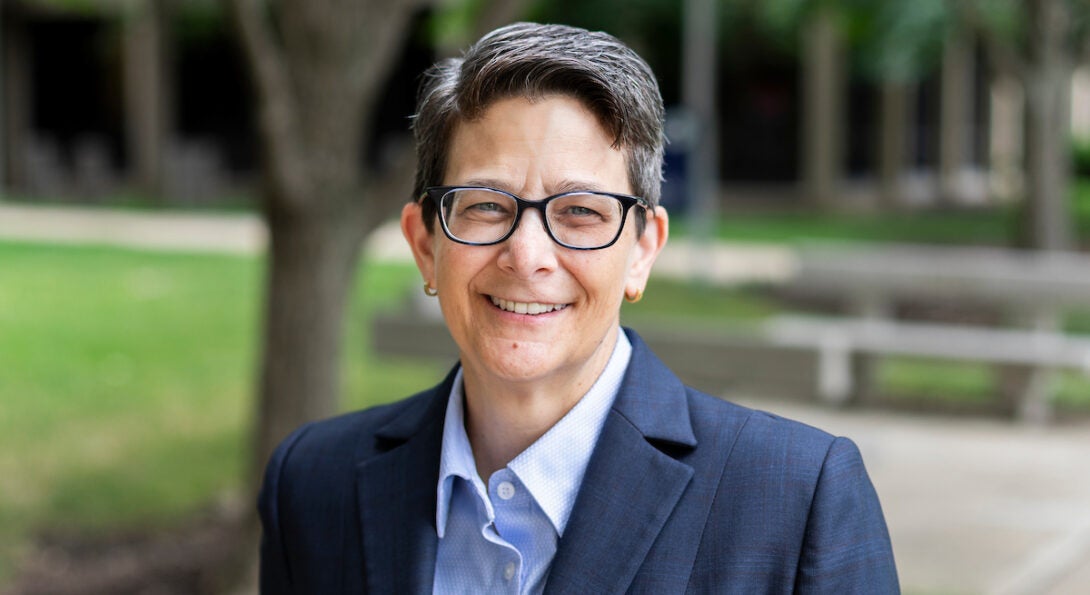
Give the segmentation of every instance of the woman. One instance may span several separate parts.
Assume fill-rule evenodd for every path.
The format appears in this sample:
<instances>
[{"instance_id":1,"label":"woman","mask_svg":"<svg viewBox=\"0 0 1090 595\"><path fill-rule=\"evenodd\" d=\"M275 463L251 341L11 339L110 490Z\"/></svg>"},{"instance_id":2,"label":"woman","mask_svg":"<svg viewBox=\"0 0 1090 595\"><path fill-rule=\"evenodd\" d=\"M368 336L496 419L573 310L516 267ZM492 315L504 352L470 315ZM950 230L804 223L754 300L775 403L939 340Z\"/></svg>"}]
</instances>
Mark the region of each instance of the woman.
<instances>
[{"instance_id":1,"label":"woman","mask_svg":"<svg viewBox=\"0 0 1090 595\"><path fill-rule=\"evenodd\" d=\"M848 592L889 593L898 589L889 540L880 507L854 444L794 422L749 410L687 388L619 320L620 305L641 298L652 266L668 235L668 214L657 205L661 180L663 108L654 75L634 52L607 34L525 23L501 28L476 43L463 57L435 65L424 82L414 126L419 157L414 198L402 211L401 226L424 280L424 292L437 298L461 360L440 386L403 401L303 427L283 442L269 463L260 503L263 525L262 590L269 593L444 592Z\"/></svg>"}]
</instances>

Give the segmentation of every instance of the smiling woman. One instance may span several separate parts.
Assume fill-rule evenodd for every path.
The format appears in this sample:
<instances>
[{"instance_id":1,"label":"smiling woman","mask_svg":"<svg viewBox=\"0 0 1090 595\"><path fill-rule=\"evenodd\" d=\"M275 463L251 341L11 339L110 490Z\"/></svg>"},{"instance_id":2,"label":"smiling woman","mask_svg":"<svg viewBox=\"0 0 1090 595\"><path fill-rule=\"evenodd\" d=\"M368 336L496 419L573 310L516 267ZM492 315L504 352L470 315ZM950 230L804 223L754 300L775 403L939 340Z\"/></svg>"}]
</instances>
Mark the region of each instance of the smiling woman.
<instances>
[{"instance_id":1,"label":"smiling woman","mask_svg":"<svg viewBox=\"0 0 1090 595\"><path fill-rule=\"evenodd\" d=\"M502 442L471 435L470 442L496 449L476 448L479 472L485 478L523 451L570 410L599 376L615 347L622 297L642 292L654 260L667 238L667 217L660 207L642 234L632 225L621 228L621 201L602 195L616 213L598 246L601 250L574 250L558 244L555 231L549 235L550 207L511 211L496 234L505 241L483 245L466 245L430 231L419 203L409 203L402 213L402 227L426 282L436 288L447 325L460 349L470 423L479 428L494 427L521 428L521 433L508 433ZM625 155L581 101L564 95L550 95L532 102L522 97L498 100L475 121L458 123L453 134L444 184L469 185L483 180L508 192L543 199L565 187L583 185L630 193ZM445 230L455 221L458 231L466 231L464 212L439 209ZM548 315L529 315L529 304L550 304Z\"/></svg>"},{"instance_id":2,"label":"smiling woman","mask_svg":"<svg viewBox=\"0 0 1090 595\"><path fill-rule=\"evenodd\" d=\"M437 297L447 327L459 349L459 362L439 385L401 402L305 426L284 441L269 461L259 505L263 521L262 590L267 593L452 592L791 592L796 591L891 593L898 589L889 540L881 510L854 443L796 423L734 405L684 386L619 319L622 301L638 301L669 232L668 214L659 204L663 142L663 105L653 73L633 51L609 35L562 26L521 23L495 30L461 57L441 62L428 72L414 124L418 160L415 195L402 210L401 225L429 296Z\"/></svg>"}]
</instances>

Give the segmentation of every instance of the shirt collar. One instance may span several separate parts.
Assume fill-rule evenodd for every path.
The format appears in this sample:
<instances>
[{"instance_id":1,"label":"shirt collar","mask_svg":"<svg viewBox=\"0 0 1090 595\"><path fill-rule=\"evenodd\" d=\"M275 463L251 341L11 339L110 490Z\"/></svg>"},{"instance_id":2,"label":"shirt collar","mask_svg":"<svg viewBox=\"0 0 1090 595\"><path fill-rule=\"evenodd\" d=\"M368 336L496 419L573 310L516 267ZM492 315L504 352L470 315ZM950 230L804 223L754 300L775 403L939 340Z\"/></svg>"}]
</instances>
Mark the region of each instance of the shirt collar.
<instances>
[{"instance_id":1,"label":"shirt collar","mask_svg":"<svg viewBox=\"0 0 1090 595\"><path fill-rule=\"evenodd\" d=\"M559 536L563 534L592 453L622 380L631 355L631 346L623 330L618 330L616 343L612 355L602 373L591 388L570 411L540 438L507 465L517 475L552 522Z\"/></svg>"},{"instance_id":2,"label":"shirt collar","mask_svg":"<svg viewBox=\"0 0 1090 595\"><path fill-rule=\"evenodd\" d=\"M436 524L439 539L444 537L450 506L450 500L455 477L460 477L471 484L484 504L489 521L494 520L494 513L484 485L477 471L464 423L463 396L463 370L459 368L454 379L446 410L443 433L437 495Z\"/></svg>"},{"instance_id":3,"label":"shirt collar","mask_svg":"<svg viewBox=\"0 0 1090 595\"><path fill-rule=\"evenodd\" d=\"M632 347L624 331L618 328L616 344L607 365L594 384L569 412L542 436L507 465L525 486L551 521L559 536L563 534L592 453L608 413L618 391L631 356ZM478 475L464 424L462 369L458 370L453 384L445 417L437 494L436 525L439 538L445 534L454 477L461 477L470 483L481 500L490 521L494 519L494 513L483 480Z\"/></svg>"}]
</instances>

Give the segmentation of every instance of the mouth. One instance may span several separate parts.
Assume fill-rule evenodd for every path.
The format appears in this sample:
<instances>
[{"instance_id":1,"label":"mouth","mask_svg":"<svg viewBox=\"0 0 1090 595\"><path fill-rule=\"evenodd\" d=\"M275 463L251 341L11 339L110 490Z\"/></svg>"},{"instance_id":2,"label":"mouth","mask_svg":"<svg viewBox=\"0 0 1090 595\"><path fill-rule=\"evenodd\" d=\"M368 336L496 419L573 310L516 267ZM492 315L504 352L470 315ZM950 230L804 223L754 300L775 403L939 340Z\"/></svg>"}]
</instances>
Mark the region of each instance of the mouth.
<instances>
[{"instance_id":1,"label":"mouth","mask_svg":"<svg viewBox=\"0 0 1090 595\"><path fill-rule=\"evenodd\" d=\"M493 296L489 296L492 303L497 307L505 311L518 314L531 315L540 315L558 311L567 308L569 304L553 304L534 302L519 302L507 300Z\"/></svg>"}]
</instances>

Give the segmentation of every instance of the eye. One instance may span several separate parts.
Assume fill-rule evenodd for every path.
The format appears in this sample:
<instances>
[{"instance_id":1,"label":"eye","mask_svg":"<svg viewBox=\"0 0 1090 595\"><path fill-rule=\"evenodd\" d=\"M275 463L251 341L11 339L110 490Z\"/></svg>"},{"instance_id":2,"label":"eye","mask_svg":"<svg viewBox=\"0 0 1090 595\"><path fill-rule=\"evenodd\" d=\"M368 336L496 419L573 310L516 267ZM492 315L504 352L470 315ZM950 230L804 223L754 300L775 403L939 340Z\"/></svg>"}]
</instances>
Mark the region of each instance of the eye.
<instances>
[{"instance_id":1,"label":"eye","mask_svg":"<svg viewBox=\"0 0 1090 595\"><path fill-rule=\"evenodd\" d=\"M550 206L550 217L553 223L574 227L607 224L613 224L620 214L619 203L612 198L607 196L587 193L576 193L556 199Z\"/></svg>"},{"instance_id":2,"label":"eye","mask_svg":"<svg viewBox=\"0 0 1090 595\"><path fill-rule=\"evenodd\" d=\"M565 209L564 215L576 216L579 217L596 216L601 217L600 213L589 207L580 205L571 205Z\"/></svg>"},{"instance_id":3,"label":"eye","mask_svg":"<svg viewBox=\"0 0 1090 595\"><path fill-rule=\"evenodd\" d=\"M494 202L479 202L479 203L468 205L465 210L475 210L481 212L500 212L505 209L498 203Z\"/></svg>"},{"instance_id":4,"label":"eye","mask_svg":"<svg viewBox=\"0 0 1090 595\"><path fill-rule=\"evenodd\" d=\"M517 208L514 202L504 195L491 190L471 189L457 190L449 196L450 210L454 217L477 221L495 221L511 217Z\"/></svg>"}]
</instances>

